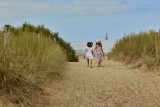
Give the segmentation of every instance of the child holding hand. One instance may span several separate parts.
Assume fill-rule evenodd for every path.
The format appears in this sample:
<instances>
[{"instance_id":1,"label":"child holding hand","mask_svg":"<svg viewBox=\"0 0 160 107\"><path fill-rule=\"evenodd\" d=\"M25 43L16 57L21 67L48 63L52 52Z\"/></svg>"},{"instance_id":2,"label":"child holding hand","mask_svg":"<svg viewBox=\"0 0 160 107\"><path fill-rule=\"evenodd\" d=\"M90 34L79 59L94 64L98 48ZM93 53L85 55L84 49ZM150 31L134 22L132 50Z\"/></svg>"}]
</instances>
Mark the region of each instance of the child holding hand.
<instances>
[{"instance_id":1,"label":"child holding hand","mask_svg":"<svg viewBox=\"0 0 160 107\"><path fill-rule=\"evenodd\" d=\"M95 56L96 58L95 59L98 66L98 68L103 60L104 54L104 52L102 48L101 40L97 40L96 42L96 46L94 50Z\"/></svg>"},{"instance_id":2,"label":"child holding hand","mask_svg":"<svg viewBox=\"0 0 160 107\"><path fill-rule=\"evenodd\" d=\"M87 45L84 58L87 59L87 67L89 67L89 64L92 69L92 65L93 55L93 48L92 50L93 43L92 42L88 42Z\"/></svg>"}]
</instances>

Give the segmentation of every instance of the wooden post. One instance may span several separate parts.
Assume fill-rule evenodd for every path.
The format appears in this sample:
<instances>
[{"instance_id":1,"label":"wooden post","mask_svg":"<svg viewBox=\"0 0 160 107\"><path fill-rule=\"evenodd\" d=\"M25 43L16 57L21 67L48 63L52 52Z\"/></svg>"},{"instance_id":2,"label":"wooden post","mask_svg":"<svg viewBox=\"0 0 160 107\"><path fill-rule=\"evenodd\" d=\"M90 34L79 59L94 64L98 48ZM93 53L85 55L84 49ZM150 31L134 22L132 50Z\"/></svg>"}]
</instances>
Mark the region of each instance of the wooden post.
<instances>
[{"instance_id":1,"label":"wooden post","mask_svg":"<svg viewBox=\"0 0 160 107\"><path fill-rule=\"evenodd\" d=\"M159 55L159 43L158 32L156 32L155 37L155 43L156 55L157 59L159 57L158 53Z\"/></svg>"},{"instance_id":2,"label":"wooden post","mask_svg":"<svg viewBox=\"0 0 160 107\"><path fill-rule=\"evenodd\" d=\"M107 46L108 41L107 43L108 38L108 34L106 32L106 38L105 36L106 44L106 56L104 57L107 61L108 57L107 59L107 54L108 44Z\"/></svg>"},{"instance_id":3,"label":"wooden post","mask_svg":"<svg viewBox=\"0 0 160 107\"><path fill-rule=\"evenodd\" d=\"M10 29L10 25L5 25L4 28L4 49L5 51L9 51L9 50L10 46L9 48L10 43L9 39Z\"/></svg>"}]
</instances>

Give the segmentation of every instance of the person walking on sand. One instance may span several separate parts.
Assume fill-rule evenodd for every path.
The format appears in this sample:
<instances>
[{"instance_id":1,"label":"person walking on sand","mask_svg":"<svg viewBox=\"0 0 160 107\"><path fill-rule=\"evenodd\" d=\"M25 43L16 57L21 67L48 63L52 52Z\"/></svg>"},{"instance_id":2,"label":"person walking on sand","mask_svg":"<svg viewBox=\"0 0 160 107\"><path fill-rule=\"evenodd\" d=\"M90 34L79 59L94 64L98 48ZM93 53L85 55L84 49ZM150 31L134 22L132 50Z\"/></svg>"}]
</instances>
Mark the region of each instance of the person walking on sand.
<instances>
[{"instance_id":1,"label":"person walking on sand","mask_svg":"<svg viewBox=\"0 0 160 107\"><path fill-rule=\"evenodd\" d=\"M99 38L96 42L96 45L94 50L95 56L95 60L98 66L98 68L103 60L104 54L104 52L102 46L101 41Z\"/></svg>"},{"instance_id":2,"label":"person walking on sand","mask_svg":"<svg viewBox=\"0 0 160 107\"><path fill-rule=\"evenodd\" d=\"M92 50L93 43L92 42L88 42L87 45L84 58L87 59L87 67L89 67L89 64L92 69L92 65L93 55L93 48Z\"/></svg>"}]
</instances>

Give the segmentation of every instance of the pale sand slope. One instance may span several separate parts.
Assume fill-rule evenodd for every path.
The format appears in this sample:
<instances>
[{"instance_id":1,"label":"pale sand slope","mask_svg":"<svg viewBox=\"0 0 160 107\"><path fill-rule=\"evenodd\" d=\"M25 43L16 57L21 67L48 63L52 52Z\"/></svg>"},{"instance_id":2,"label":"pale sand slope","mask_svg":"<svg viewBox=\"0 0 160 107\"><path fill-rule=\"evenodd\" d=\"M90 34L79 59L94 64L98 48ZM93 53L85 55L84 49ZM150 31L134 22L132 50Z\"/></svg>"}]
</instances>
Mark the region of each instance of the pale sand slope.
<instances>
[{"instance_id":1,"label":"pale sand slope","mask_svg":"<svg viewBox=\"0 0 160 107\"><path fill-rule=\"evenodd\" d=\"M128 67L127 67L120 63L112 61L108 61L106 60L102 63L103 67L96 67L95 64L93 68L87 68L86 65L86 60L80 58L80 62L76 63L68 63L68 66L63 78L55 82L50 84L48 89L47 90L50 94L50 102L51 102L50 106L45 106L48 107L160 107L160 77L158 73L144 72L145 71L136 70L132 70Z\"/></svg>"}]
</instances>

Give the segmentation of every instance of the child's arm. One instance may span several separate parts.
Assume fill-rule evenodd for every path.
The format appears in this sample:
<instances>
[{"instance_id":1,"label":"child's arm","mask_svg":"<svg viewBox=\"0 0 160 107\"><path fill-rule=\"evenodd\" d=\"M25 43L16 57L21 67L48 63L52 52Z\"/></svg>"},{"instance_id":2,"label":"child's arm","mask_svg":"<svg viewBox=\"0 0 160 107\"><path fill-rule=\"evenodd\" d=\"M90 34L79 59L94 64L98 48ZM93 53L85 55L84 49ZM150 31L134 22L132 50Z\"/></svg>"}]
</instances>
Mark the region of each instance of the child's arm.
<instances>
[{"instance_id":1,"label":"child's arm","mask_svg":"<svg viewBox=\"0 0 160 107\"><path fill-rule=\"evenodd\" d=\"M94 52L97 48L97 45L94 50Z\"/></svg>"},{"instance_id":2,"label":"child's arm","mask_svg":"<svg viewBox=\"0 0 160 107\"><path fill-rule=\"evenodd\" d=\"M104 57L104 52L102 46L101 49Z\"/></svg>"},{"instance_id":3,"label":"child's arm","mask_svg":"<svg viewBox=\"0 0 160 107\"><path fill-rule=\"evenodd\" d=\"M87 48L84 55L84 59L85 59L87 51Z\"/></svg>"}]
</instances>

